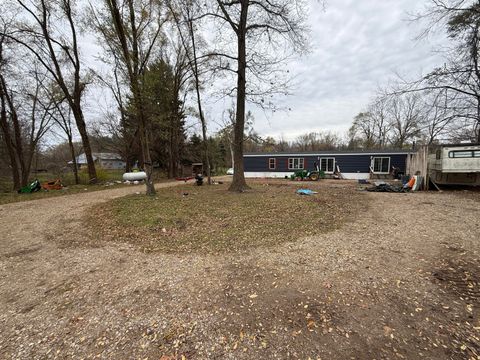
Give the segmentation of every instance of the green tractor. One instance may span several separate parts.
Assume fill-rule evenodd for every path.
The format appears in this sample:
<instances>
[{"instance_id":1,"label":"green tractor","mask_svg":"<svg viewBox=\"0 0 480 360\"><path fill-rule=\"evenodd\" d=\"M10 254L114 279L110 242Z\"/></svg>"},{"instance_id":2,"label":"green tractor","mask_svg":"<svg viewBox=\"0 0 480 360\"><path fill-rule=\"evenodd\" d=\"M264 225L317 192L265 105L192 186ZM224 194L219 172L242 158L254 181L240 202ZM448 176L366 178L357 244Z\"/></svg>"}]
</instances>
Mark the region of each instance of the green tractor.
<instances>
[{"instance_id":1,"label":"green tractor","mask_svg":"<svg viewBox=\"0 0 480 360\"><path fill-rule=\"evenodd\" d=\"M315 162L314 164L315 170L305 170L307 169L297 171L293 174L290 176L291 180L295 180L299 179L302 181L316 181L320 179L325 177L325 173L321 170L320 170L318 166Z\"/></svg>"}]
</instances>

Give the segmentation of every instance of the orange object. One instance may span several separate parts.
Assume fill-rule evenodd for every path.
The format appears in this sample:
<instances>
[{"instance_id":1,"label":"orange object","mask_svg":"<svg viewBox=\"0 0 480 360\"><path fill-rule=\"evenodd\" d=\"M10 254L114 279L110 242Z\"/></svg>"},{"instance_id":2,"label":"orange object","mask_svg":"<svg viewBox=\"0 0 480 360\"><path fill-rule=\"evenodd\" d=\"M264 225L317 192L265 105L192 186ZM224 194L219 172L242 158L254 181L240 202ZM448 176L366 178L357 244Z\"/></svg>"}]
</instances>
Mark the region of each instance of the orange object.
<instances>
[{"instance_id":1,"label":"orange object","mask_svg":"<svg viewBox=\"0 0 480 360\"><path fill-rule=\"evenodd\" d=\"M60 179L58 179L51 181L42 183L42 189L49 191L52 190L60 190L64 187L63 186Z\"/></svg>"},{"instance_id":2,"label":"orange object","mask_svg":"<svg viewBox=\"0 0 480 360\"><path fill-rule=\"evenodd\" d=\"M415 178L412 176L410 180L408 181L407 185L409 188L413 188L413 187L415 183Z\"/></svg>"}]
</instances>

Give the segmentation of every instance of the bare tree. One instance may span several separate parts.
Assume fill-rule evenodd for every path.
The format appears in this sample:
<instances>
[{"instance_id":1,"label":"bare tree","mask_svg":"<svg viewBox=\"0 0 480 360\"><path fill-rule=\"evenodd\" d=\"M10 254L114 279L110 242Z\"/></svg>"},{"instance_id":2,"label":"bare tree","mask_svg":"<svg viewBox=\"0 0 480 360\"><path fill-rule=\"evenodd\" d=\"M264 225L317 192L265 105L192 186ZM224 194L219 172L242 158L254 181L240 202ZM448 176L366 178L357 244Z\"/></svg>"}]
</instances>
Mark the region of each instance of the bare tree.
<instances>
[{"instance_id":1,"label":"bare tree","mask_svg":"<svg viewBox=\"0 0 480 360\"><path fill-rule=\"evenodd\" d=\"M189 72L190 62L188 58L187 51L182 44L178 43L172 47L174 56L173 63L173 86L171 94L173 106L172 107L173 111L170 115L169 130L169 176L174 177L178 176L178 168L180 160L180 149L184 139L184 116L186 99L189 89L188 83L191 79L191 72ZM205 156L207 163L207 169L208 183L211 184L210 171L210 161L209 157L208 144L204 145L205 152ZM202 114L204 128L202 125L202 130L204 130L204 141L206 138L206 124L201 105L201 100L197 92L198 109Z\"/></svg>"},{"instance_id":2,"label":"bare tree","mask_svg":"<svg viewBox=\"0 0 480 360\"><path fill-rule=\"evenodd\" d=\"M53 104L47 99L43 90L45 82L48 81L47 74L40 71L40 65L34 60L16 59L14 66L7 61L4 56L4 48L6 37L0 36L0 126L10 159L14 188L18 189L28 183L34 156L38 149L39 143L51 127L52 117L51 111Z\"/></svg>"},{"instance_id":3,"label":"bare tree","mask_svg":"<svg viewBox=\"0 0 480 360\"><path fill-rule=\"evenodd\" d=\"M201 57L198 53L198 47L199 39L198 39L196 22L200 21L201 11L198 1L190 0L177 0L175 5L170 1L166 2L176 25L181 43L184 48L190 70L193 76L193 80L197 103L198 114L201 123L204 157L206 163L208 184L211 184L211 170L207 130L207 124L202 105L201 88L202 84L200 67Z\"/></svg>"},{"instance_id":4,"label":"bare tree","mask_svg":"<svg viewBox=\"0 0 480 360\"><path fill-rule=\"evenodd\" d=\"M20 159L17 158L18 149L16 149L16 140L15 133L19 133L19 126L15 112L9 114L8 111L11 101L8 100L8 89L6 85L5 76L6 69L10 62L5 57L5 49L8 39L4 36L0 36L0 125L3 134L3 138L9 157L14 189L19 189L21 186L21 175L19 167L19 163ZM3 34L10 24L3 22L2 25Z\"/></svg>"},{"instance_id":5,"label":"bare tree","mask_svg":"<svg viewBox=\"0 0 480 360\"><path fill-rule=\"evenodd\" d=\"M404 87L404 91L418 91L447 90L451 93L455 93L455 100L457 104L464 103L454 108L446 106L453 111L453 116L461 124L470 122L473 130L473 139L480 143L480 66L479 62L480 48L480 3L476 0L431 0L423 13L415 15L414 19L428 22L422 35L426 35L440 27L445 28L451 41L451 46L444 50L446 61L444 65L436 68L418 81L407 83Z\"/></svg>"},{"instance_id":6,"label":"bare tree","mask_svg":"<svg viewBox=\"0 0 480 360\"><path fill-rule=\"evenodd\" d=\"M389 134L392 127L392 123L388 120L389 100L384 96L379 96L369 105L368 110L368 114L370 115L375 135L375 146L381 149L386 147L389 140Z\"/></svg>"},{"instance_id":7,"label":"bare tree","mask_svg":"<svg viewBox=\"0 0 480 360\"><path fill-rule=\"evenodd\" d=\"M116 111L107 111L104 117L104 120L100 122L97 131L98 136L103 132L107 133L111 136L114 143L120 146L114 150L122 155L126 163L126 171L131 171L132 162L131 158L132 150L138 139L139 128L138 124L133 124L128 115L127 105L128 91L121 82L121 69L120 60L116 53L111 53L111 59L112 65L110 74L103 75L97 72L95 75L100 85L107 88L113 96L116 107Z\"/></svg>"},{"instance_id":8,"label":"bare tree","mask_svg":"<svg viewBox=\"0 0 480 360\"><path fill-rule=\"evenodd\" d=\"M419 137L420 133L422 118L420 94L415 93L409 93L401 95L393 95L388 98L388 106L389 120L391 125L392 135L390 140L395 147L402 148L410 141L414 140Z\"/></svg>"},{"instance_id":9,"label":"bare tree","mask_svg":"<svg viewBox=\"0 0 480 360\"><path fill-rule=\"evenodd\" d=\"M388 102L386 97L382 95L375 98L368 106L366 111L361 112L355 116L352 125L349 130L350 144L356 147L359 142L362 147L367 149L374 148L383 148L387 146L392 125L388 118Z\"/></svg>"},{"instance_id":10,"label":"bare tree","mask_svg":"<svg viewBox=\"0 0 480 360\"><path fill-rule=\"evenodd\" d=\"M234 174L232 183L230 187L230 191L242 191L248 188L244 175L243 154L244 132L247 98L265 107L269 102L264 99L269 95L287 92L276 71L284 71L277 66L283 64L287 56L280 56L278 48L285 54L288 47L295 51L303 51L305 47L305 27L303 26L305 14L305 5L303 1L297 0L237 0L233 1L217 0L204 15L213 17L218 23L225 49L215 52L221 60L218 64L218 68L236 77L236 86L227 93L236 94L236 118L234 128ZM227 43L231 43L232 37L236 43L236 51L229 53Z\"/></svg>"},{"instance_id":11,"label":"bare tree","mask_svg":"<svg viewBox=\"0 0 480 360\"><path fill-rule=\"evenodd\" d=\"M59 94L54 91L48 91L50 89L47 89L49 97L50 102L55 108L48 110L52 112L52 118L55 123L62 131L65 135L67 139L68 146L72 163L72 170L74 174L74 178L75 184L79 184L78 166L73 138L74 134L74 130L72 125L72 119L71 108L65 106L64 98L60 97Z\"/></svg>"},{"instance_id":12,"label":"bare tree","mask_svg":"<svg viewBox=\"0 0 480 360\"><path fill-rule=\"evenodd\" d=\"M356 148L357 147L370 148L374 148L376 144L376 138L374 122L372 117L369 112L361 112L354 117L351 127L349 129L350 147Z\"/></svg>"},{"instance_id":13,"label":"bare tree","mask_svg":"<svg viewBox=\"0 0 480 360\"><path fill-rule=\"evenodd\" d=\"M235 105L236 104L232 103L231 107L224 111L221 124L219 124L222 128L218 133L223 140L227 143L229 149L232 168L235 168L234 144L235 142L235 128L236 116ZM253 127L254 122L254 118L253 114L248 110L245 116L244 135L244 141L255 141L256 134Z\"/></svg>"},{"instance_id":14,"label":"bare tree","mask_svg":"<svg viewBox=\"0 0 480 360\"><path fill-rule=\"evenodd\" d=\"M456 93L441 89L424 93L423 94L423 106L422 111L424 118L422 125L422 132L426 144L430 145L448 135L454 130L456 117L454 108L456 107L455 94Z\"/></svg>"},{"instance_id":15,"label":"bare tree","mask_svg":"<svg viewBox=\"0 0 480 360\"><path fill-rule=\"evenodd\" d=\"M96 182L96 172L86 125L82 108L82 99L86 85L85 76L81 70L80 50L78 44L76 4L74 0L61 0L54 2L44 0L34 1L16 0L24 14L23 20L17 23L15 31L3 34L28 50L46 70L62 91L75 119L76 125L80 135L87 161L90 182Z\"/></svg>"},{"instance_id":16,"label":"bare tree","mask_svg":"<svg viewBox=\"0 0 480 360\"><path fill-rule=\"evenodd\" d=\"M296 150L301 151L312 151L329 150L333 150L339 147L340 143L340 138L335 133L328 131L321 131L319 132L311 132L303 134L297 137L293 145Z\"/></svg>"},{"instance_id":17,"label":"bare tree","mask_svg":"<svg viewBox=\"0 0 480 360\"><path fill-rule=\"evenodd\" d=\"M401 148L410 143L421 136L422 129L426 121L426 114L429 110L425 105L423 97L420 93L401 93L393 92L389 93L383 90L372 101L368 106L366 112L359 113L354 119L351 127L349 131L351 146L359 142L363 148L384 148L390 145L396 147Z\"/></svg>"},{"instance_id":18,"label":"bare tree","mask_svg":"<svg viewBox=\"0 0 480 360\"><path fill-rule=\"evenodd\" d=\"M146 195L156 194L153 182L153 165L150 152L150 137L151 121L145 110L145 101L142 85L145 72L154 52L162 37L162 28L165 20L162 13L162 8L156 0L126 0L120 4L117 0L103 0L104 8L96 9L91 5L92 13L95 18L95 26L102 38L105 49L108 54L119 53L123 69L124 76L127 80L130 87L139 134L142 156L142 161L147 175L146 184Z\"/></svg>"}]
</instances>

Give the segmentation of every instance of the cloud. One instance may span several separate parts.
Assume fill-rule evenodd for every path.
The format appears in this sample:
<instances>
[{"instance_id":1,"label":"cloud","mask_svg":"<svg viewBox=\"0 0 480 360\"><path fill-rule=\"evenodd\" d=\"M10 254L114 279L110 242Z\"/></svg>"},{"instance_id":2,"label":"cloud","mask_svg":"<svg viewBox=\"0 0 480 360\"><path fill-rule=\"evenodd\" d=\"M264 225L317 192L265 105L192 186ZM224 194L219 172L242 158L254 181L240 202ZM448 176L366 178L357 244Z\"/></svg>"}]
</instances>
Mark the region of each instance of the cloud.
<instances>
[{"instance_id":1,"label":"cloud","mask_svg":"<svg viewBox=\"0 0 480 360\"><path fill-rule=\"evenodd\" d=\"M422 5L418 0L329 0L324 9L320 0L310 0L308 21L311 28L311 46L309 54L286 65L294 78L295 85L292 96L286 98L278 97L276 102L291 110L286 112L266 113L250 105L246 107L254 112L256 131L263 136L282 136L287 139L292 139L300 134L311 131L330 130L342 132L347 130L354 116L363 109L374 95L379 85L385 85L397 72L413 78L443 62L440 56L432 51L440 43L445 41L442 35L422 41L414 40L422 28L422 24L407 22L408 14L418 11ZM209 121L209 129L212 134L224 123L225 110L231 106L231 100L205 97L205 108ZM87 111L90 118L102 116L102 110L111 97L104 90L92 89L88 102ZM88 64L94 68L104 67L96 57L101 51L94 36L90 35L82 44L83 53L89 58Z\"/></svg>"},{"instance_id":2,"label":"cloud","mask_svg":"<svg viewBox=\"0 0 480 360\"><path fill-rule=\"evenodd\" d=\"M419 10L417 0L392 1L362 0L335 0L328 3L324 12L319 1L311 1L309 15L312 48L310 54L290 64L289 68L296 77L297 84L294 95L286 99L285 105L292 110L287 113L276 113L269 117L260 111L255 111L255 128L262 135L278 136L282 134L287 140L307 131L331 130L342 131L347 130L356 113L362 110L374 94L378 86L386 83L397 72L411 76L418 75L422 70L427 71L442 61L438 54L432 52L435 42L442 41L442 37L428 41L416 41L415 37L420 33L421 25L407 21L408 13L413 13Z\"/></svg>"}]
</instances>

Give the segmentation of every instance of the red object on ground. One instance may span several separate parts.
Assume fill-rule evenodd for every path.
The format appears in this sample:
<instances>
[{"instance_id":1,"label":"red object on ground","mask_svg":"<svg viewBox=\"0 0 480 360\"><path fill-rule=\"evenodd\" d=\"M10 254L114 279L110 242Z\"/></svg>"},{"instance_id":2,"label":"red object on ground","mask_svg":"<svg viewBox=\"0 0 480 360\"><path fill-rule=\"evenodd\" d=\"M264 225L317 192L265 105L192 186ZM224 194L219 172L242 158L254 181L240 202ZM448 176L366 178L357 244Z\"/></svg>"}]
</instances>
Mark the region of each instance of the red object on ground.
<instances>
[{"instance_id":1,"label":"red object on ground","mask_svg":"<svg viewBox=\"0 0 480 360\"><path fill-rule=\"evenodd\" d=\"M194 179L194 177L179 177L174 180L181 181L185 181L186 183L186 181Z\"/></svg>"},{"instance_id":2,"label":"red object on ground","mask_svg":"<svg viewBox=\"0 0 480 360\"><path fill-rule=\"evenodd\" d=\"M58 179L51 181L42 183L42 189L47 190L60 190L64 187L63 186L60 179Z\"/></svg>"}]
</instances>

